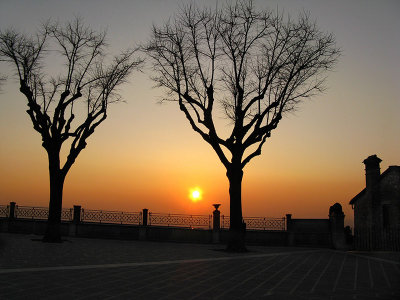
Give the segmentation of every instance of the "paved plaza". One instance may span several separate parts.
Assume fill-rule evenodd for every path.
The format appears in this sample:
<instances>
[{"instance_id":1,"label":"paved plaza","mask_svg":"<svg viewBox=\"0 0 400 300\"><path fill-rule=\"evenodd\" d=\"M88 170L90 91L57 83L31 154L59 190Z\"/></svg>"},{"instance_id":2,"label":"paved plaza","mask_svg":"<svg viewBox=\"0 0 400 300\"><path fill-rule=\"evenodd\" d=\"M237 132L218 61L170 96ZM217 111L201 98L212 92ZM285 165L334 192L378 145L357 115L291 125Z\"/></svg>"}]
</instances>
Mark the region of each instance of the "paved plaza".
<instances>
[{"instance_id":1,"label":"paved plaza","mask_svg":"<svg viewBox=\"0 0 400 300\"><path fill-rule=\"evenodd\" d=\"M291 247L269 247L249 246L249 253L233 254L222 251L224 245L168 243L73 238L69 237L61 244L50 244L37 241L40 237L32 235L8 234L3 233L0 237L0 299L341 299L400 299L400 253L388 252L343 252L326 249Z\"/></svg>"}]
</instances>

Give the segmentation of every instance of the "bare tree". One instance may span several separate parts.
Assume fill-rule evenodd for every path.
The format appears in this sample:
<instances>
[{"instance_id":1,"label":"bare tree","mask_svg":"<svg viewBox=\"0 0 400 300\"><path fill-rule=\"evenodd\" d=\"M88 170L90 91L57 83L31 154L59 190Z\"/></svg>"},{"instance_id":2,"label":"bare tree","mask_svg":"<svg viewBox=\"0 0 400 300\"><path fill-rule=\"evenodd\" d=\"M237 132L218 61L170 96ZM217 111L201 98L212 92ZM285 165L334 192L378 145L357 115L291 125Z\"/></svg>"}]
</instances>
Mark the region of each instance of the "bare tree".
<instances>
[{"instance_id":1,"label":"bare tree","mask_svg":"<svg viewBox=\"0 0 400 300\"><path fill-rule=\"evenodd\" d=\"M295 109L300 102L322 91L325 79L324 73L332 68L340 55L333 35L321 32L306 13L300 14L296 21L278 12L256 10L250 1L239 1L216 10L198 8L193 5L184 6L179 13L161 26L153 26L151 39L145 48L146 53L151 57L155 74L152 78L159 87L165 88L168 94L167 100L177 101L180 109L185 115L191 126L214 150L225 167L229 184L230 206L230 238L227 249L234 251L245 251L244 235L245 231L242 215L241 187L244 167L255 157L261 154L262 146L281 120L284 114ZM217 128L215 120L221 113L230 120L231 132L224 137Z\"/></svg>"},{"instance_id":2,"label":"bare tree","mask_svg":"<svg viewBox=\"0 0 400 300\"><path fill-rule=\"evenodd\" d=\"M19 79L21 92L26 98L28 108L27 112L32 122L34 129L41 135L42 145L48 153L50 181L50 195L48 223L44 241L56 242L60 240L60 224L61 220L63 187L66 176L81 151L86 147L88 138L93 134L95 130L106 118L109 104L121 100L117 90L126 80L133 70L141 64L142 60L135 58L135 50L127 50L109 59L105 52L107 47L105 32L97 32L84 25L79 17L63 26L47 22L35 36L29 36L9 29L0 33L0 59L12 65ZM58 75L52 77L50 68L45 68L44 62L45 58L51 59L51 66L58 61L63 60L62 72ZM60 152L63 146L70 148L64 164L60 158Z\"/></svg>"}]
</instances>

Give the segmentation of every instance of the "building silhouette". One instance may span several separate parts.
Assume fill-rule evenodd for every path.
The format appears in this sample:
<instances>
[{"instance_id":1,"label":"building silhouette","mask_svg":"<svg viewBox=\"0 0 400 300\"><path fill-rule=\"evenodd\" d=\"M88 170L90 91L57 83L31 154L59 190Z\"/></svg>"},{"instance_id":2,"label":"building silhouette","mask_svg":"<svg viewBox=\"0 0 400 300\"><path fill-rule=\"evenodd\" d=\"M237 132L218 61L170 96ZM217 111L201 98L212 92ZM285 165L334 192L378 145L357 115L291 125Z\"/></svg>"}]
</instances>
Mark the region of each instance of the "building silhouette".
<instances>
[{"instance_id":1,"label":"building silhouette","mask_svg":"<svg viewBox=\"0 0 400 300\"><path fill-rule=\"evenodd\" d=\"M391 166L381 174L380 169L380 165L381 159L375 155L372 155L363 161L365 165L366 187L349 202L354 210L354 222L355 248L363 250L400 250L399 240L400 241L399 231L400 227L400 166Z\"/></svg>"}]
</instances>

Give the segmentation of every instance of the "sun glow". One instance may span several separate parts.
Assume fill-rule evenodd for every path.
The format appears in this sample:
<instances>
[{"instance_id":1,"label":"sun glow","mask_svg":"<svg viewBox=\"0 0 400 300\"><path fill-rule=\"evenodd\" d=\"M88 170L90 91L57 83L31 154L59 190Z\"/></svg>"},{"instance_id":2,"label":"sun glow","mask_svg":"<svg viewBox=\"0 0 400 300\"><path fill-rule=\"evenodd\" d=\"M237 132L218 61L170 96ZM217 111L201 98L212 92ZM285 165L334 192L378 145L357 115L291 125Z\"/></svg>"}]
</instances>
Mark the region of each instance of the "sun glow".
<instances>
[{"instance_id":1,"label":"sun glow","mask_svg":"<svg viewBox=\"0 0 400 300\"><path fill-rule=\"evenodd\" d=\"M202 199L202 190L200 188L196 187L197 188L190 189L189 194L189 198L194 202L196 202Z\"/></svg>"}]
</instances>

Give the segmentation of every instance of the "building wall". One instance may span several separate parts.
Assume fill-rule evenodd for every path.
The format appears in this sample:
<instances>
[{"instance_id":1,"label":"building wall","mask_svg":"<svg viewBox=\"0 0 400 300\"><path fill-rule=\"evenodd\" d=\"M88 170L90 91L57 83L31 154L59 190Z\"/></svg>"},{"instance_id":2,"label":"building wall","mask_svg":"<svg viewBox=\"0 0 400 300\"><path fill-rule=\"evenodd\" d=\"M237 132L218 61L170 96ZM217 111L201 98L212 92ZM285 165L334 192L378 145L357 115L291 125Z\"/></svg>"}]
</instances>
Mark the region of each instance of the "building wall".
<instances>
[{"instance_id":1,"label":"building wall","mask_svg":"<svg viewBox=\"0 0 400 300\"><path fill-rule=\"evenodd\" d=\"M400 167L389 167L389 172L380 182L380 200L381 204L380 215L382 222L382 226L391 228L396 227L400 227Z\"/></svg>"},{"instance_id":2,"label":"building wall","mask_svg":"<svg viewBox=\"0 0 400 300\"><path fill-rule=\"evenodd\" d=\"M378 183L374 186L367 187L365 193L356 200L354 207L354 222L355 248L358 250L384 250L399 251L400 247L400 166L392 166L382 174Z\"/></svg>"},{"instance_id":3,"label":"building wall","mask_svg":"<svg viewBox=\"0 0 400 300\"><path fill-rule=\"evenodd\" d=\"M354 227L355 229L362 228L370 228L372 225L371 210L370 201L370 193L366 192L363 197L360 197L357 201L354 206Z\"/></svg>"},{"instance_id":4,"label":"building wall","mask_svg":"<svg viewBox=\"0 0 400 300\"><path fill-rule=\"evenodd\" d=\"M372 189L367 189L364 195L357 200L354 206L354 229L361 229L381 227L400 227L400 167L390 167L387 174L380 180L378 186Z\"/></svg>"}]
</instances>

